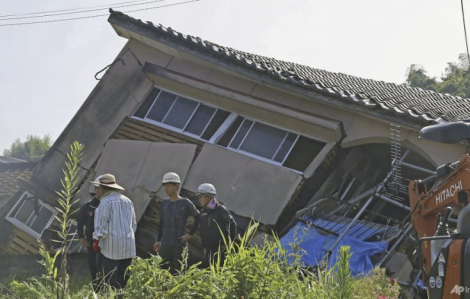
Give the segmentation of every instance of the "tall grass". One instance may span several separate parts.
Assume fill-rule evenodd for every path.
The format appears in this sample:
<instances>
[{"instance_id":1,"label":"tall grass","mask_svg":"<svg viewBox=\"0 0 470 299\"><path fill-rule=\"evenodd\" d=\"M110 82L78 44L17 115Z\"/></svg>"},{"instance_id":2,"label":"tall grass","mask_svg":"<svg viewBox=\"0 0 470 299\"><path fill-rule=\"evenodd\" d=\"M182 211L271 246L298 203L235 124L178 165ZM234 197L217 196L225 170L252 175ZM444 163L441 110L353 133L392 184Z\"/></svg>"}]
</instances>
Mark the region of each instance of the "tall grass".
<instances>
[{"instance_id":1,"label":"tall grass","mask_svg":"<svg viewBox=\"0 0 470 299\"><path fill-rule=\"evenodd\" d=\"M45 247L43 243L39 240L40 244L39 252L42 258L39 262L45 269L45 274L38 278L33 277L22 281L12 280L9 284L9 296L17 298L59 298L64 299L70 297L69 286L69 276L67 272L67 268L68 246L70 241L69 229L71 225L71 217L77 210L74 206L79 200L78 198L74 199L75 195L79 192L78 185L79 181L78 172L80 167L79 164L83 156L84 146L76 141L71 144L70 151L67 155L67 159L65 164L64 177L61 181L62 189L60 192L56 192L59 197L57 201L58 205L56 208L57 212L56 219L60 225L55 231L58 236L58 240L53 241L59 244L59 250L51 254ZM60 255L60 266L58 269L56 261Z\"/></svg>"},{"instance_id":2,"label":"tall grass","mask_svg":"<svg viewBox=\"0 0 470 299\"><path fill-rule=\"evenodd\" d=\"M182 264L177 276L161 268L162 259L157 255L146 259L134 258L129 269L131 275L123 294L115 295L111 289L105 294L101 294L99 298L113 298L117 296L121 298L232 298L240 299L256 298L317 298L321 299L344 298L398 298L400 289L398 285L392 284L382 269L376 269L368 276L357 278L351 276L349 261L351 254L348 247L341 247L336 265L331 268L314 272L305 270L300 263L302 255L307 254L296 245L302 240L295 240L291 246L298 249L290 253L283 249L278 238L256 246L249 246L258 228L258 223L252 223L241 239L236 242L224 239L226 256L222 265L217 255L208 268L200 269L197 264L187 268ZM65 177L62 183L64 189L59 194L59 219L62 225L58 232L62 243L61 250L52 255L41 245L42 264L45 269L45 274L38 278L18 279L12 278L7 287L1 285L0 294L5 298L91 298L95 296L90 284L77 288L70 288L69 283L70 278L66 272L66 260L62 260L60 276L56 265L56 260L61 252L61 257L66 259L67 235L70 215L74 212L72 197L78 190L76 186L77 182L78 164L82 156L83 146L74 142L66 166Z\"/></svg>"},{"instance_id":3,"label":"tall grass","mask_svg":"<svg viewBox=\"0 0 470 299\"><path fill-rule=\"evenodd\" d=\"M336 266L325 270L314 272L307 271L300 266L301 253L289 253L281 247L279 239L256 246L249 246L252 236L256 231L258 224L253 224L239 242L228 244L227 254L223 265L219 265L216 258L208 269L199 269L197 264L185 269L183 264L177 275L171 275L167 270L161 269L161 257L155 256L146 259L134 258L130 267L131 275L124 293L119 298L237 298L318 298L322 299L343 298L398 298L400 289L398 285L392 284L382 269L375 269L370 275L359 278L352 277L349 268L349 259L351 255L348 247L341 247ZM6 298L53 298L50 287L44 279L31 279L25 282L13 280L10 284L10 291L4 293ZM67 295L71 298L93 298L93 292L90 284ZM114 292L110 291L99 298L115 298Z\"/></svg>"},{"instance_id":4,"label":"tall grass","mask_svg":"<svg viewBox=\"0 0 470 299\"><path fill-rule=\"evenodd\" d=\"M380 298L398 298L399 286L392 284L379 268L372 275L361 278L352 278L349 266L349 247L341 247L337 263L333 268L316 272L310 272L303 269L300 265L301 254L297 253L289 254L281 246L278 238L274 238L274 242L266 242L260 246L249 246L252 237L256 231L258 224L251 225L239 243L228 244L227 256L222 266L216 258L208 269L199 269L195 264L186 271L181 270L179 275L173 276L167 271L160 268L161 258L156 256L146 259L135 258L130 267L131 274L125 294L130 298L270 298Z\"/></svg>"}]
</instances>

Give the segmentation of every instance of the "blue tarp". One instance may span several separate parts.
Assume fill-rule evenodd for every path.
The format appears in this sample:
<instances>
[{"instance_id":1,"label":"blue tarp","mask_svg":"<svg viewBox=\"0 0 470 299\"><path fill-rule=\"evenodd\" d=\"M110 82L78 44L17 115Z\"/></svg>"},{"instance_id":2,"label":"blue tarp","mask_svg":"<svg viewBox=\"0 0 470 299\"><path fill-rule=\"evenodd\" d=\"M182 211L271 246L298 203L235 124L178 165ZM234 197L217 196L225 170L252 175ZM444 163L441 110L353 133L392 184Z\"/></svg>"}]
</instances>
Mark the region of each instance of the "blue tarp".
<instances>
[{"instance_id":1,"label":"blue tarp","mask_svg":"<svg viewBox=\"0 0 470 299\"><path fill-rule=\"evenodd\" d=\"M303 222L298 222L280 241L282 246L289 254L299 249L305 252L301 259L302 266L316 266L317 264L331 247L337 238L337 236L326 233ZM374 232L381 231L360 223L357 223L350 229L346 235L333 250L332 254L329 261L329 265L333 266L336 261L338 252L340 247L345 245L350 246L350 253L352 253L350 260L350 268L353 275L359 275L364 274L372 270L374 266L370 259L372 255L386 251L388 246L388 242L365 242L364 240ZM335 223L322 220L322 227L327 226L339 234L345 229L334 230ZM314 221L307 217L306 220L312 223L318 223L318 220ZM291 245L296 244L296 246Z\"/></svg>"}]
</instances>

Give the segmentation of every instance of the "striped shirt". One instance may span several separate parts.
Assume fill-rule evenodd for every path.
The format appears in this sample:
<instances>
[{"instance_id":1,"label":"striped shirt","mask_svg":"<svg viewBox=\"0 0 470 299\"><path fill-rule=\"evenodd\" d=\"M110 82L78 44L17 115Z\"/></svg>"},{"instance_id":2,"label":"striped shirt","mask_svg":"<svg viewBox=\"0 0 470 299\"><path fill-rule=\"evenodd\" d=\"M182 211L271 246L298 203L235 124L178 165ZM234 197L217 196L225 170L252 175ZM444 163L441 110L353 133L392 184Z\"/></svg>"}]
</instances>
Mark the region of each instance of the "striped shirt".
<instances>
[{"instance_id":1,"label":"striped shirt","mask_svg":"<svg viewBox=\"0 0 470 299\"><path fill-rule=\"evenodd\" d=\"M134 236L137 226L133 203L130 199L116 191L112 191L105 194L102 198L99 206L95 212L95 219L94 224L95 230L93 234L94 239L100 240L101 253L106 257L113 260L120 260L134 257L136 255L135 236Z\"/></svg>"}]
</instances>

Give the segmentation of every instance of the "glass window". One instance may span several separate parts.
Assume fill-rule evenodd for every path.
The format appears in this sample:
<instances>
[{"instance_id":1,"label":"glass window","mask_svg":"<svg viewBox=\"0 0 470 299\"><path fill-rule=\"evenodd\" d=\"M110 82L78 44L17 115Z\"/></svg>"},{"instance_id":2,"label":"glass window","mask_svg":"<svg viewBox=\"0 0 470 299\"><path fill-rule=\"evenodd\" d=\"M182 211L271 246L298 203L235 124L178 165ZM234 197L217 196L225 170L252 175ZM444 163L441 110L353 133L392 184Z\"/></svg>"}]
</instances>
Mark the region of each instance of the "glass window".
<instances>
[{"instance_id":1,"label":"glass window","mask_svg":"<svg viewBox=\"0 0 470 299\"><path fill-rule=\"evenodd\" d=\"M163 91L159 94L159 95L146 117L147 118L160 122L162 122L165 117L175 101L177 96L173 94Z\"/></svg>"},{"instance_id":2,"label":"glass window","mask_svg":"<svg viewBox=\"0 0 470 299\"><path fill-rule=\"evenodd\" d=\"M243 140L253 124L253 121L245 119L240 127L238 131L232 140L229 146L230 147L236 149L238 149Z\"/></svg>"},{"instance_id":3,"label":"glass window","mask_svg":"<svg viewBox=\"0 0 470 299\"><path fill-rule=\"evenodd\" d=\"M178 97L176 101L171 108L169 112L163 121L166 124L179 129L183 129L186 125L186 124L193 114L198 104L197 102L193 101L183 97Z\"/></svg>"},{"instance_id":4,"label":"glass window","mask_svg":"<svg viewBox=\"0 0 470 299\"><path fill-rule=\"evenodd\" d=\"M178 132L185 133L199 137L205 140L209 140L224 122L230 114L230 112L219 109L172 93L154 88L133 115L142 119L146 119L158 122L175 129Z\"/></svg>"},{"instance_id":5,"label":"glass window","mask_svg":"<svg viewBox=\"0 0 470 299\"><path fill-rule=\"evenodd\" d=\"M276 164L300 171L304 171L307 167L324 147L325 143L318 141L278 128L239 116L220 139L218 145L231 148L242 153L247 153L273 161Z\"/></svg>"},{"instance_id":6,"label":"glass window","mask_svg":"<svg viewBox=\"0 0 470 299\"><path fill-rule=\"evenodd\" d=\"M320 152L325 145L325 143L302 136L299 137L291 151L285 160L283 166L301 171L304 171L307 167Z\"/></svg>"},{"instance_id":7,"label":"glass window","mask_svg":"<svg viewBox=\"0 0 470 299\"><path fill-rule=\"evenodd\" d=\"M260 123L256 122L252 127L250 131L246 136L245 140L241 143L240 149L268 159L273 159L274 155L277 151L281 145L287 133L288 132Z\"/></svg>"},{"instance_id":8,"label":"glass window","mask_svg":"<svg viewBox=\"0 0 470 299\"><path fill-rule=\"evenodd\" d=\"M154 123L156 122L164 128L171 130L207 141L214 139L219 146L226 147L244 154L256 157L263 160L292 169L303 172L323 148L325 143L277 127L240 116L207 104L174 94L170 92L154 88L142 102L134 114L135 117ZM28 213L27 208L32 209L28 205L21 217L26 217Z\"/></svg>"},{"instance_id":9,"label":"glass window","mask_svg":"<svg viewBox=\"0 0 470 299\"><path fill-rule=\"evenodd\" d=\"M155 100L160 92L160 90L155 88L150 92L150 93L145 99L143 103L141 104L137 110L134 115L137 117L141 118L145 118L146 115L149 110L153 104Z\"/></svg>"},{"instance_id":10,"label":"glass window","mask_svg":"<svg viewBox=\"0 0 470 299\"><path fill-rule=\"evenodd\" d=\"M214 116L210 121L206 129L201 137L202 139L206 140L210 140L211 138L217 130L225 121L230 114L230 112L219 109L217 109L217 111Z\"/></svg>"},{"instance_id":11,"label":"glass window","mask_svg":"<svg viewBox=\"0 0 470 299\"><path fill-rule=\"evenodd\" d=\"M239 120L235 121L231 128L227 131L226 136L223 137L219 143L219 145L224 145L228 136L233 136L228 146L228 147L246 152L280 163L284 161L285 157L291 149L298 135L266 124L247 119L243 119L242 121ZM233 127L238 125L238 128ZM233 133L236 128L236 133Z\"/></svg>"},{"instance_id":12,"label":"glass window","mask_svg":"<svg viewBox=\"0 0 470 299\"><path fill-rule=\"evenodd\" d=\"M46 226L51 218L53 217L54 213L50 210L42 206L41 207L39 211L39 212L35 217L34 221L32 223L29 227L35 231L39 234L41 234L46 227Z\"/></svg>"},{"instance_id":13,"label":"glass window","mask_svg":"<svg viewBox=\"0 0 470 299\"><path fill-rule=\"evenodd\" d=\"M25 198L27 199L23 199L23 202L18 212L14 217L15 218L19 221L26 224L32 215L34 211L35 205L35 199L33 198Z\"/></svg>"},{"instance_id":14,"label":"glass window","mask_svg":"<svg viewBox=\"0 0 470 299\"><path fill-rule=\"evenodd\" d=\"M244 118L239 116L238 116L218 142L218 145L225 147L228 147L228 145L237 131L239 126L243 122Z\"/></svg>"},{"instance_id":15,"label":"glass window","mask_svg":"<svg viewBox=\"0 0 470 299\"><path fill-rule=\"evenodd\" d=\"M56 213L54 209L48 206L38 199L26 191L21 198L9 214L7 218L11 223L15 224L18 228L22 229L35 237L40 237L43 232L54 217Z\"/></svg>"},{"instance_id":16,"label":"glass window","mask_svg":"<svg viewBox=\"0 0 470 299\"><path fill-rule=\"evenodd\" d=\"M273 160L277 162L282 163L284 160L289 151L291 150L292 146L297 139L298 135L289 132L280 147Z\"/></svg>"},{"instance_id":17,"label":"glass window","mask_svg":"<svg viewBox=\"0 0 470 299\"><path fill-rule=\"evenodd\" d=\"M203 131L206 127L210 120L213 116L216 110L215 108L200 104L193 116L191 120L188 124L185 130L187 132L191 133L195 135L201 135Z\"/></svg>"}]
</instances>

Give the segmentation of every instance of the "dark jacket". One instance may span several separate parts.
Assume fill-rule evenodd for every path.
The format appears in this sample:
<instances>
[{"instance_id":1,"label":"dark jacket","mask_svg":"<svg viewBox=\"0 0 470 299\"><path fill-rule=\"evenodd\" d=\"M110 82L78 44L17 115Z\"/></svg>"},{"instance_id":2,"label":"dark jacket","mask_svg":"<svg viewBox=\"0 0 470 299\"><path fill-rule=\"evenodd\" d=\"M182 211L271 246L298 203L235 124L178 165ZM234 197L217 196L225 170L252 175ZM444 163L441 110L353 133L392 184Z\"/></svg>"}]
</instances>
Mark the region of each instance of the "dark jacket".
<instances>
[{"instance_id":1,"label":"dark jacket","mask_svg":"<svg viewBox=\"0 0 470 299\"><path fill-rule=\"evenodd\" d=\"M79 238L84 238L91 244L93 240L92 236L94 231L94 218L96 209L99 205L100 201L94 196L93 199L86 203L80 208L78 217L77 222L78 226L77 227L77 233Z\"/></svg>"},{"instance_id":2,"label":"dark jacket","mask_svg":"<svg viewBox=\"0 0 470 299\"><path fill-rule=\"evenodd\" d=\"M161 241L161 246L174 245L183 245L180 238L185 235L188 216L198 217L199 212L191 201L186 198L180 198L179 200L173 201L169 199L162 201L160 209L160 219L158 227L158 234L157 241Z\"/></svg>"},{"instance_id":3,"label":"dark jacket","mask_svg":"<svg viewBox=\"0 0 470 299\"><path fill-rule=\"evenodd\" d=\"M224 206L219 203L217 203L216 207L212 210L205 208L201 209L199 217L196 220L190 234L194 233L199 225L200 228L202 244L203 248L213 251L217 250L219 246L224 246L223 236L228 243L228 236L233 241L237 235L237 225L234 219L228 210Z\"/></svg>"}]
</instances>

